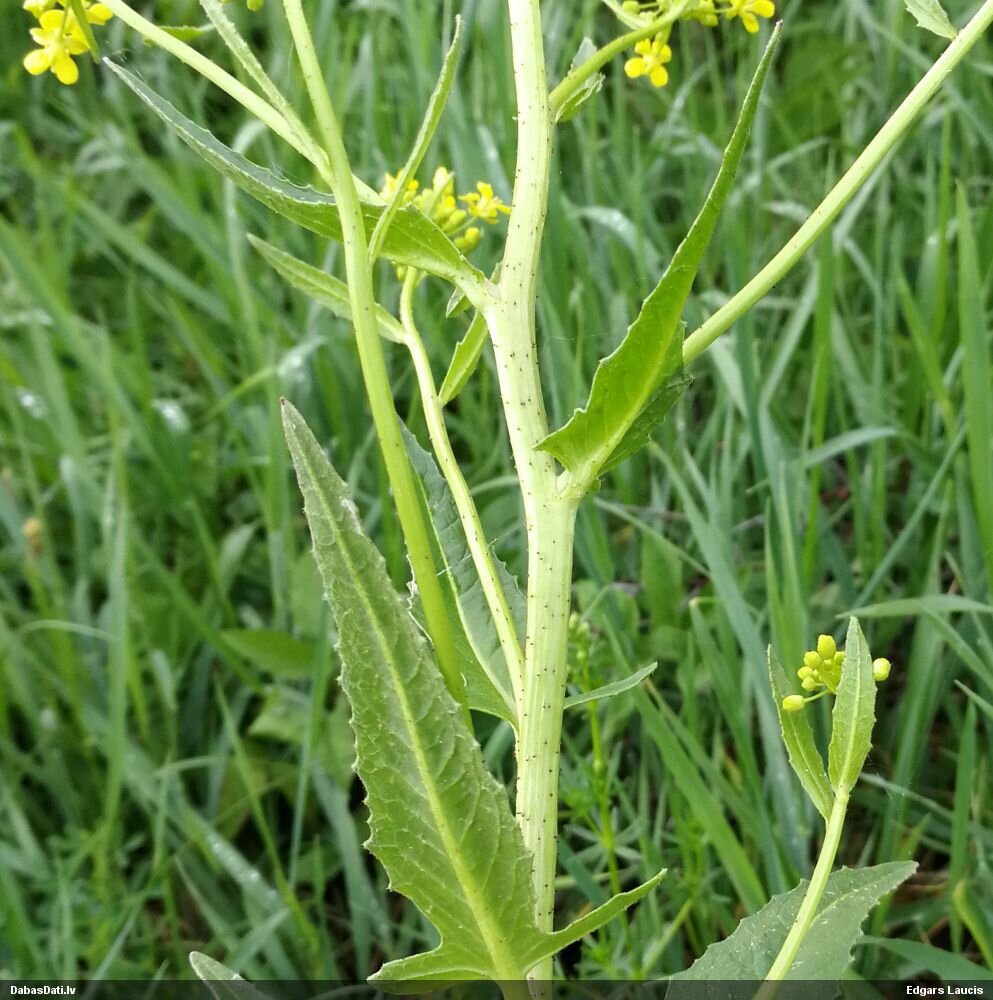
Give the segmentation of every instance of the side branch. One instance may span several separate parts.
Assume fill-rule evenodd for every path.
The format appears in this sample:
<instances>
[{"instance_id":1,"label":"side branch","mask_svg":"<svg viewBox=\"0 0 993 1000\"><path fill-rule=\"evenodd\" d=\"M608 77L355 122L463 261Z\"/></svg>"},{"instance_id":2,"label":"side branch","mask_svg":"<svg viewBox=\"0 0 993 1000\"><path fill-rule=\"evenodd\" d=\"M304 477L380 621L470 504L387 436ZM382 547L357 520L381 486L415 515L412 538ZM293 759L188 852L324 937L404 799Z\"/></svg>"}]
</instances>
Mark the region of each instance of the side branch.
<instances>
[{"instance_id":1,"label":"side branch","mask_svg":"<svg viewBox=\"0 0 993 1000\"><path fill-rule=\"evenodd\" d=\"M758 274L684 341L683 362L688 364L699 356L780 281L833 222L845 206L917 119L946 78L979 40L993 21L993 0L986 1L900 105L827 196L814 210L797 232Z\"/></svg>"}]
</instances>

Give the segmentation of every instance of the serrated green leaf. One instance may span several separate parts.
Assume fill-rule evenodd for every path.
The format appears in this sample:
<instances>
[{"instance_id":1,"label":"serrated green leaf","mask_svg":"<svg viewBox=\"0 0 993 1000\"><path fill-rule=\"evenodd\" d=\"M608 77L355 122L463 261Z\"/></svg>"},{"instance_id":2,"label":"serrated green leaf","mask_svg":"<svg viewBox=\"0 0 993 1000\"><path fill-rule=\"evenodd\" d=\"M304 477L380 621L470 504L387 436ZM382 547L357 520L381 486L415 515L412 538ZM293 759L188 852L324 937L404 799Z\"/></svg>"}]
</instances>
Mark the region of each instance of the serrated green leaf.
<instances>
[{"instance_id":1,"label":"serrated green leaf","mask_svg":"<svg viewBox=\"0 0 993 1000\"><path fill-rule=\"evenodd\" d=\"M586 79L576 92L571 95L558 110L555 119L556 123L568 121L576 115L589 100L599 93L602 88L605 78L602 73L596 72ZM597 48L594 42L588 37L584 37L570 66L570 73L586 62L597 53Z\"/></svg>"},{"instance_id":2,"label":"serrated green leaf","mask_svg":"<svg viewBox=\"0 0 993 1000\"><path fill-rule=\"evenodd\" d=\"M221 632L221 636L241 655L260 669L277 677L292 678L307 678L313 675L315 663L315 651L313 645L302 641L282 632L264 629L228 629Z\"/></svg>"},{"instance_id":3,"label":"serrated green leaf","mask_svg":"<svg viewBox=\"0 0 993 1000\"><path fill-rule=\"evenodd\" d=\"M832 786L836 791L849 792L857 782L870 747L875 715L876 682L873 676L871 655L864 635L857 619L853 617L850 621L845 648L845 658L832 715L832 734L829 746L828 772Z\"/></svg>"},{"instance_id":4,"label":"serrated green leaf","mask_svg":"<svg viewBox=\"0 0 993 1000\"><path fill-rule=\"evenodd\" d=\"M867 915L883 896L892 891L917 869L915 862L894 862L863 869L839 869L829 876L817 913L786 978L790 980L839 980L851 962L851 954ZM760 980L765 978L792 928L807 889L806 881L790 891L774 897L758 912L743 919L728 938L709 947L690 969L674 977L666 1000L681 1000L700 996L700 987L682 988L684 982Z\"/></svg>"},{"instance_id":5,"label":"serrated green leaf","mask_svg":"<svg viewBox=\"0 0 993 1000\"><path fill-rule=\"evenodd\" d=\"M617 681L606 684L591 691L567 697L564 704L565 709L573 708L594 701L601 701L613 697L638 685L656 669L658 664L654 662Z\"/></svg>"},{"instance_id":6,"label":"serrated green leaf","mask_svg":"<svg viewBox=\"0 0 993 1000\"><path fill-rule=\"evenodd\" d=\"M782 706L783 698L796 692L770 645L768 652L768 661L771 685L779 717L784 744L787 750L789 761L809 798L826 821L829 817L833 802L833 795L820 752L817 748L806 712L785 712Z\"/></svg>"},{"instance_id":7,"label":"serrated green leaf","mask_svg":"<svg viewBox=\"0 0 993 1000\"><path fill-rule=\"evenodd\" d=\"M341 241L342 233L338 210L333 198L312 188L304 188L283 180L223 144L210 132L187 118L170 103L145 85L138 77L115 63L107 61L109 68L130 88L195 152L221 174L267 207L300 226L332 240ZM412 266L446 279L460 286L475 286L484 279L437 226L413 206L408 206L396 214L385 239L382 254L395 263ZM362 209L367 230L372 231L384 210L384 204L363 201Z\"/></svg>"},{"instance_id":8,"label":"serrated green leaf","mask_svg":"<svg viewBox=\"0 0 993 1000\"><path fill-rule=\"evenodd\" d=\"M682 369L682 344L684 329L681 317L698 269L711 238L744 150L761 91L781 32L777 26L756 71L717 176L704 205L655 290L648 297L619 347L597 367L586 408L577 410L564 426L550 434L537 445L552 454L585 488L605 472L641 448L686 388L688 381Z\"/></svg>"},{"instance_id":9,"label":"serrated green leaf","mask_svg":"<svg viewBox=\"0 0 993 1000\"><path fill-rule=\"evenodd\" d=\"M430 520L450 578L457 603L459 617L483 676L464 669L468 694L475 694L476 707L511 721L516 726L517 722L512 685L496 627L476 571L454 499L432 456L422 448L407 428L403 427L405 443L411 463L423 486ZM493 561L509 606L519 638L523 642L527 606L518 584L500 560L494 556ZM502 710L494 713L491 706L495 697ZM489 691L480 689L488 685Z\"/></svg>"},{"instance_id":10,"label":"serrated green leaf","mask_svg":"<svg viewBox=\"0 0 993 1000\"><path fill-rule=\"evenodd\" d=\"M442 405L446 405L459 394L477 368L480 359L488 337L488 328L482 313L477 312L465 334L456 346L447 372L439 392L439 399Z\"/></svg>"},{"instance_id":11,"label":"serrated green leaf","mask_svg":"<svg viewBox=\"0 0 993 1000\"><path fill-rule=\"evenodd\" d=\"M189 956L190 964L198 978L205 983L216 1000L269 1000L266 994L262 993L236 973L220 963L201 953L191 952Z\"/></svg>"},{"instance_id":12,"label":"serrated green leaf","mask_svg":"<svg viewBox=\"0 0 993 1000\"><path fill-rule=\"evenodd\" d=\"M957 31L952 24L945 10L937 0L903 0L908 11L916 20L919 26L937 35L950 39L955 39Z\"/></svg>"},{"instance_id":13,"label":"serrated green leaf","mask_svg":"<svg viewBox=\"0 0 993 1000\"><path fill-rule=\"evenodd\" d=\"M259 238L249 234L248 239L251 244L286 282L339 317L351 321L352 315L348 286L341 280L279 249ZM394 342L402 343L406 337L399 322L378 304L376 310L377 327L381 336Z\"/></svg>"},{"instance_id":14,"label":"serrated green leaf","mask_svg":"<svg viewBox=\"0 0 993 1000\"><path fill-rule=\"evenodd\" d=\"M376 980L441 977L519 980L529 971L521 962L536 934L530 860L505 792L485 768L481 751L447 690L429 648L389 580L382 557L362 531L346 487L296 410L284 403L284 428L304 498L318 565L337 626L342 685L352 707L357 757L356 769L366 789L371 835L367 846L385 866L393 889L409 897L437 928L442 942L433 952L386 966Z\"/></svg>"}]
</instances>

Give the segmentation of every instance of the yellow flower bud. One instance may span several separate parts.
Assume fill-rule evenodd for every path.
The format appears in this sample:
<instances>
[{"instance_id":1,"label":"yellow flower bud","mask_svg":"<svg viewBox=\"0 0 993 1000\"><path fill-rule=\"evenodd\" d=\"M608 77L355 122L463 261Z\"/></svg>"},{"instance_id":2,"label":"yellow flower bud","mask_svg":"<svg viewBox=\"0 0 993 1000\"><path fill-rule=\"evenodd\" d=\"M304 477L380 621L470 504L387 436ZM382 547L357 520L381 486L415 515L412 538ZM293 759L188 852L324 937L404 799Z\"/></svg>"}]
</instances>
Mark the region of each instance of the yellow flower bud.
<instances>
[{"instance_id":1,"label":"yellow flower bud","mask_svg":"<svg viewBox=\"0 0 993 1000\"><path fill-rule=\"evenodd\" d=\"M887 679L891 671L891 662L885 658L878 658L873 661L872 667L874 679L878 682L882 682Z\"/></svg>"},{"instance_id":2,"label":"yellow flower bud","mask_svg":"<svg viewBox=\"0 0 993 1000\"><path fill-rule=\"evenodd\" d=\"M830 635L822 634L818 636L817 645L817 652L824 661L831 661L835 656L837 652L836 643Z\"/></svg>"},{"instance_id":3,"label":"yellow flower bud","mask_svg":"<svg viewBox=\"0 0 993 1000\"><path fill-rule=\"evenodd\" d=\"M789 695L784 698L782 704L783 709L787 712L795 712L803 710L805 703L804 697L800 695Z\"/></svg>"},{"instance_id":4,"label":"yellow flower bud","mask_svg":"<svg viewBox=\"0 0 993 1000\"><path fill-rule=\"evenodd\" d=\"M809 677L802 680L801 687L806 691L814 691L818 686L818 681L811 677Z\"/></svg>"},{"instance_id":5,"label":"yellow flower bud","mask_svg":"<svg viewBox=\"0 0 993 1000\"><path fill-rule=\"evenodd\" d=\"M835 668L840 669L844 663L845 659L845 651L837 651L834 656L833 661Z\"/></svg>"}]
</instances>

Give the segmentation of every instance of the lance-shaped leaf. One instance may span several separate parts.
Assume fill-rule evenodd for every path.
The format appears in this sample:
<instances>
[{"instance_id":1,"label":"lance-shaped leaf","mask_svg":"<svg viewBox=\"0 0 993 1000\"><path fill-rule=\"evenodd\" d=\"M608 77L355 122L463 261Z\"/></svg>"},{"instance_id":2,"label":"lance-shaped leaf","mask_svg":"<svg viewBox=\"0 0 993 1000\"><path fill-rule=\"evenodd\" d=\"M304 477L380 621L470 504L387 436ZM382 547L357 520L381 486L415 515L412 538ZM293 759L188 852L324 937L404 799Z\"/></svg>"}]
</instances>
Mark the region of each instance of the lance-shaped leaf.
<instances>
[{"instance_id":1,"label":"lance-shaped leaf","mask_svg":"<svg viewBox=\"0 0 993 1000\"><path fill-rule=\"evenodd\" d=\"M783 709L783 698L795 693L787 675L770 645L768 652L768 664L772 689L779 717L784 744L787 750L790 764L797 775L806 793L826 821L829 816L833 802L833 795L821 755L816 745L808 717L805 712L788 712Z\"/></svg>"},{"instance_id":2,"label":"lance-shaped leaf","mask_svg":"<svg viewBox=\"0 0 993 1000\"><path fill-rule=\"evenodd\" d=\"M190 120L128 70L109 61L107 65L129 87L195 152L222 175L267 207L300 226L329 239L341 241L342 232L337 204L330 195L285 181L226 146L210 132ZM414 207L408 206L396 214L384 239L382 254L393 262L418 268L446 279L471 294L485 278L462 255L441 229ZM385 209L383 204L366 200L361 204L367 231L372 232Z\"/></svg>"},{"instance_id":3,"label":"lance-shaped leaf","mask_svg":"<svg viewBox=\"0 0 993 1000\"><path fill-rule=\"evenodd\" d=\"M536 963L593 930L651 890L661 876L618 896L560 932L542 933L535 926L531 859L510 809L506 792L487 771L479 747L442 680L430 650L399 595L392 589L381 554L364 534L345 485L296 410L284 402L284 428L304 499L318 566L337 626L342 685L351 705L356 744L356 770L366 789L371 835L367 845L388 871L391 887L411 899L437 928L442 941L433 951L387 964L373 980L409 991L420 981L522 980Z\"/></svg>"},{"instance_id":4,"label":"lance-shaped leaf","mask_svg":"<svg viewBox=\"0 0 993 1000\"><path fill-rule=\"evenodd\" d=\"M863 869L839 869L830 875L816 915L787 975L790 980L839 980L851 962L851 954L867 915L880 899L907 879L918 868L915 862L893 862ZM807 881L790 891L774 897L759 912L744 918L728 938L710 946L688 971L676 975L665 1000L726 995L728 981L763 980L770 970L797 916L807 890ZM682 987L685 982L700 984L715 980L713 994L704 986Z\"/></svg>"},{"instance_id":5,"label":"lance-shaped leaf","mask_svg":"<svg viewBox=\"0 0 993 1000\"><path fill-rule=\"evenodd\" d=\"M476 370L488 337L488 328L482 312L476 312L465 334L456 346L453 356L439 392L439 399L442 405L446 405L459 394Z\"/></svg>"},{"instance_id":6,"label":"lance-shaped leaf","mask_svg":"<svg viewBox=\"0 0 993 1000\"><path fill-rule=\"evenodd\" d=\"M849 792L857 782L870 747L875 717L876 682L873 675L872 661L867 642L857 619L853 617L850 621L846 641L844 661L832 716L832 734L829 746L828 773L835 791Z\"/></svg>"},{"instance_id":7,"label":"lance-shaped leaf","mask_svg":"<svg viewBox=\"0 0 993 1000\"><path fill-rule=\"evenodd\" d=\"M454 979L522 979L520 936L535 932L531 863L504 790L486 770L479 747L447 690L429 648L390 581L381 555L362 530L346 488L297 411L284 403L284 428L303 495L317 562L337 626L342 686L350 702L356 742L356 770L366 789L371 835L367 846L381 860L390 877L391 887L411 899L438 929L442 944L434 951L411 961L417 969L430 957L432 966Z\"/></svg>"},{"instance_id":8,"label":"lance-shaped leaf","mask_svg":"<svg viewBox=\"0 0 993 1000\"><path fill-rule=\"evenodd\" d=\"M248 241L286 282L343 319L351 321L352 313L348 287L346 283L322 270L302 261L249 233ZM380 335L389 340L399 343L404 341L405 334L399 322L382 307L376 306L376 320Z\"/></svg>"},{"instance_id":9,"label":"lance-shaped leaf","mask_svg":"<svg viewBox=\"0 0 993 1000\"><path fill-rule=\"evenodd\" d=\"M946 12L938 0L904 0L906 8L915 18L919 26L935 34L948 39L954 39L957 33Z\"/></svg>"},{"instance_id":10,"label":"lance-shaped leaf","mask_svg":"<svg viewBox=\"0 0 993 1000\"><path fill-rule=\"evenodd\" d=\"M590 75L576 91L567 98L560 108L555 111L555 123L568 121L576 115L586 103L599 93L602 88L605 78L602 73L597 72ZM596 54L597 48L590 38L585 36L570 66L570 73L575 71Z\"/></svg>"},{"instance_id":11,"label":"lance-shaped leaf","mask_svg":"<svg viewBox=\"0 0 993 1000\"><path fill-rule=\"evenodd\" d=\"M484 677L483 679L466 670L467 691L479 686L485 679L504 705L500 715L517 725L512 685L496 628L472 558L454 499L432 456L420 446L415 437L404 427L404 438L411 463L423 486L430 520L456 597L459 617ZM493 556L493 563L520 641L523 642L526 618L525 600L517 582L500 560Z\"/></svg>"},{"instance_id":12,"label":"lance-shaped leaf","mask_svg":"<svg viewBox=\"0 0 993 1000\"><path fill-rule=\"evenodd\" d=\"M619 347L597 367L586 408L577 410L564 426L550 434L538 445L557 458L570 473L579 489L588 489L596 478L640 449L689 384L682 367L683 323L680 319L698 269L711 238L744 150L762 89L780 33L777 26L756 71L718 173L704 205L655 290L648 297Z\"/></svg>"},{"instance_id":13,"label":"lance-shaped leaf","mask_svg":"<svg viewBox=\"0 0 993 1000\"><path fill-rule=\"evenodd\" d=\"M607 700L633 688L655 671L658 662L654 662L617 681L611 682L595 689L567 697L564 704L565 709L577 707L591 702Z\"/></svg>"}]
</instances>

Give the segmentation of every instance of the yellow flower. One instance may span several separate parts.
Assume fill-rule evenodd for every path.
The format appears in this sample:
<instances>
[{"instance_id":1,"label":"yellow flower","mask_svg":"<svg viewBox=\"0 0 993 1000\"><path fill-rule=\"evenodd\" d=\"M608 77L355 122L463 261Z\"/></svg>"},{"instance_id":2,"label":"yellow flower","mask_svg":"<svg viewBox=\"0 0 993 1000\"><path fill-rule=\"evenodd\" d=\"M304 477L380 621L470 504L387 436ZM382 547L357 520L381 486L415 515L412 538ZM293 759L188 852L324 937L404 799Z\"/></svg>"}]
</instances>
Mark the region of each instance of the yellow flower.
<instances>
[{"instance_id":1,"label":"yellow flower","mask_svg":"<svg viewBox=\"0 0 993 1000\"><path fill-rule=\"evenodd\" d=\"M492 224L497 221L498 213L509 214L511 210L509 206L505 205L499 197L494 194L492 186L488 183L480 181L476 186L476 192L461 196L459 199L467 204L469 214L473 217Z\"/></svg>"},{"instance_id":2,"label":"yellow flower","mask_svg":"<svg viewBox=\"0 0 993 1000\"><path fill-rule=\"evenodd\" d=\"M397 189L398 177L395 175L386 173L384 183L379 193L382 198L386 201L390 201ZM402 204L406 205L413 201L419 188L419 183L415 180L410 180L402 198Z\"/></svg>"},{"instance_id":3,"label":"yellow flower","mask_svg":"<svg viewBox=\"0 0 993 1000\"><path fill-rule=\"evenodd\" d=\"M756 33L759 28L758 18L772 18L775 13L775 6L772 0L730 0L730 6L726 11L726 15L729 20L740 17L743 25L748 33Z\"/></svg>"},{"instance_id":4,"label":"yellow flower","mask_svg":"<svg viewBox=\"0 0 993 1000\"><path fill-rule=\"evenodd\" d=\"M80 73L73 59L89 50L89 45L74 12L65 8L66 0L59 0L61 7L57 7L53 0L25 0L24 8L37 16L39 27L31 29L30 35L38 48L24 56L23 66L31 75L39 75L50 70L64 85L71 85L77 82ZM89 24L101 26L111 19L112 13L104 3L83 3L83 11Z\"/></svg>"},{"instance_id":5,"label":"yellow flower","mask_svg":"<svg viewBox=\"0 0 993 1000\"><path fill-rule=\"evenodd\" d=\"M664 87L668 81L669 75L665 65L672 59L672 51L661 35L657 35L651 40L646 39L637 43L635 47L636 56L627 60L624 67L624 71L629 78L636 78L647 75L654 87Z\"/></svg>"}]
</instances>

